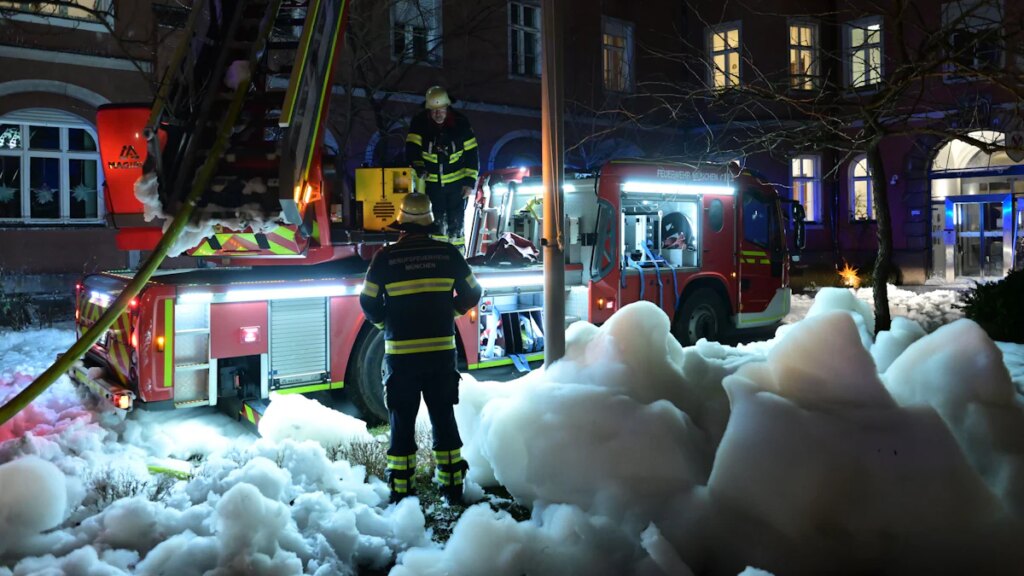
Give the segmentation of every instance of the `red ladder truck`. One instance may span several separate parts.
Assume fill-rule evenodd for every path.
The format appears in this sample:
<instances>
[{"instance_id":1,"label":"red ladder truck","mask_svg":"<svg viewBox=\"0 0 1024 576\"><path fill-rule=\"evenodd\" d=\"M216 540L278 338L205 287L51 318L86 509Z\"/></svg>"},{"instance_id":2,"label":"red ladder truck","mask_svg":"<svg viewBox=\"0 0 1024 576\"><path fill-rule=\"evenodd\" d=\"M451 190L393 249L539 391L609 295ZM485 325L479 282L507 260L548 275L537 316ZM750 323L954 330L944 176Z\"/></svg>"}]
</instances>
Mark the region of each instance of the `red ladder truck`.
<instances>
[{"instance_id":1,"label":"red ladder truck","mask_svg":"<svg viewBox=\"0 0 1024 576\"><path fill-rule=\"evenodd\" d=\"M74 381L111 400L116 408L218 406L256 425L273 393L341 392L369 420L386 420L381 381L383 335L363 318L358 299L369 258L397 235L387 229L412 180L408 167L358 169L353 197L340 197L331 190L332 175L324 169L321 123L325 116L330 65L344 20L345 3L300 3L304 8L285 8L285 2L241 1L215 41L234 48L253 44L251 87L241 108L224 110L223 98L186 88L197 80L181 72L153 107L110 106L99 110L100 143L111 213L123 248L146 250L160 237L159 219L151 223L153 207L169 213L205 170L209 171L195 224L199 240L186 251L213 265L196 269L158 270L108 331L69 372ZM564 210L566 323L582 319L600 325L622 306L645 299L660 306L673 321L673 333L685 344L719 336L732 327L740 330L775 324L789 311L788 260L783 204L775 188L736 166L619 161L593 172L566 177ZM526 169L484 173L467 216L471 223L469 251L485 262L473 265L484 292L480 305L456 321L458 352L464 368L471 371L511 365L524 372L543 359L543 276L540 262L513 265L491 257L507 232L539 246L540 185ZM88 329L134 276L132 270L88 274L76 287L76 322L80 335ZM275 93L271 77L275 44L293 55L287 90ZM122 160L128 146L149 151L144 163ZM303 24L299 41L275 40L275 33L292 33ZM223 59L207 64L214 78L230 65ZM170 72L199 69L198 62L178 62ZM155 191L140 190L140 184L155 178ZM334 38L314 46L306 37ZM302 121L288 110L302 108ZM203 28L191 22L189 35Z\"/></svg>"},{"instance_id":2,"label":"red ladder truck","mask_svg":"<svg viewBox=\"0 0 1024 576\"><path fill-rule=\"evenodd\" d=\"M280 260L277 265L170 270L158 272L105 339L97 343L71 376L128 409L137 403L160 403L178 408L226 402L251 422L256 422L271 392L310 392L345 388L345 394L370 419L385 419L380 376L383 348L382 333L364 320L357 300L372 246L364 243L352 246L352 256L309 265ZM645 300L660 306L673 321L673 334L686 345L700 338L715 339L728 331L775 325L789 312L788 265L782 204L775 190L748 173L722 166L612 162L600 171L567 181L565 193L566 321L585 320L599 325L628 303ZM459 355L468 371L513 364L522 370L543 359L543 273L540 263L513 266L491 261L474 267L485 293L478 308L457 320ZM478 189L479 204L472 208L471 249L484 255L506 231L536 242L539 224L528 207L540 197L540 188L528 177L497 179L485 174ZM131 272L109 272L87 276L77 290L78 323L83 332L131 277ZM405 169L366 169L365 177L403 173ZM102 367L103 376L90 375L89 367ZM394 205L394 192L378 196ZM383 210L366 200L364 211Z\"/></svg>"}]
</instances>

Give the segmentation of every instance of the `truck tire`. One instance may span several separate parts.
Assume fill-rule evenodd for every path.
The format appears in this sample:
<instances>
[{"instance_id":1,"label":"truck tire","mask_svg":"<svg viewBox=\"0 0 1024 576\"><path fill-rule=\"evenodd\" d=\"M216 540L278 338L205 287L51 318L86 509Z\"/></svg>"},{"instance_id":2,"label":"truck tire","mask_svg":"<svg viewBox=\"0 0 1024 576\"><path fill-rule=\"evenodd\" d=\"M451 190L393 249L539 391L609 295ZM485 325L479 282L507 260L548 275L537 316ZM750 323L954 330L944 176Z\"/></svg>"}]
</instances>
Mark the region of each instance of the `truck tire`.
<instances>
[{"instance_id":1,"label":"truck tire","mask_svg":"<svg viewBox=\"0 0 1024 576\"><path fill-rule=\"evenodd\" d=\"M712 290L708 288L700 288L685 298L680 309L679 314L673 326L673 334L683 346L690 346L695 344L699 339L704 338L710 341L717 341L725 335L728 322L724 304L719 296Z\"/></svg>"},{"instance_id":2,"label":"truck tire","mask_svg":"<svg viewBox=\"0 0 1024 576\"><path fill-rule=\"evenodd\" d=\"M370 331L363 335L353 352L355 356L350 362L350 368L345 387L347 397L360 411L364 418L371 426L388 422L388 412L385 403L382 376L384 353L384 334L381 330L371 327Z\"/></svg>"}]
</instances>

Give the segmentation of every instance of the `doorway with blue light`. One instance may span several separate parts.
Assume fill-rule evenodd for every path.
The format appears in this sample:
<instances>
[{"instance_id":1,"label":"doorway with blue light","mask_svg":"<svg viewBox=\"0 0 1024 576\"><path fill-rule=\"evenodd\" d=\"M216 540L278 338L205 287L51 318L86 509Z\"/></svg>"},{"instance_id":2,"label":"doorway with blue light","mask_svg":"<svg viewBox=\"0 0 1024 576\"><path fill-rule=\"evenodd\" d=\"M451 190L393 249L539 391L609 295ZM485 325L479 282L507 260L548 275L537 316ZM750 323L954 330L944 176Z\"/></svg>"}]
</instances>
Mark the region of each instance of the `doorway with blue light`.
<instances>
[{"instance_id":1,"label":"doorway with blue light","mask_svg":"<svg viewBox=\"0 0 1024 576\"><path fill-rule=\"evenodd\" d=\"M931 279L938 282L955 283L998 280L1014 269L1024 266L1024 163L1012 161L1005 152L988 153L961 140L952 140L940 148L931 166L932 236ZM983 141L1001 143L1004 134L992 131L976 131L969 136Z\"/></svg>"}]
</instances>

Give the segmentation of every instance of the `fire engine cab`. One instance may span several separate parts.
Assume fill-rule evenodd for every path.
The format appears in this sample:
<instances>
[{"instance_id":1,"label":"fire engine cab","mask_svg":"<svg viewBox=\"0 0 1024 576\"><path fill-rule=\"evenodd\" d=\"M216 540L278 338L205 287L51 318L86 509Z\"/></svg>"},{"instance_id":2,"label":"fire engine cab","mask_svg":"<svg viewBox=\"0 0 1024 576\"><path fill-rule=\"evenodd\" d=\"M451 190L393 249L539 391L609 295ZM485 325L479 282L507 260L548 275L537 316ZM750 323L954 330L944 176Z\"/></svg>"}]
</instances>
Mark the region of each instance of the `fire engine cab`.
<instances>
[{"instance_id":1,"label":"fire engine cab","mask_svg":"<svg viewBox=\"0 0 1024 576\"><path fill-rule=\"evenodd\" d=\"M255 425L274 394L336 391L352 402L367 420L387 420L381 381L384 335L364 319L357 299L369 260L378 248L398 237L388 226L413 181L409 167L358 169L351 197L334 190L319 126L326 110L334 53L339 50L347 3L294 3L250 0L227 7L220 27L204 26L194 7L183 47L222 46L226 51L179 50L159 99L151 106L113 106L100 109L98 122L109 209L124 249L153 250L175 208L196 203L187 253L205 260L199 269L158 269L106 332L70 370L70 377L126 410L142 405L180 409L216 405ZM636 161L614 161L588 174L567 174L564 187L565 321L605 322L620 307L645 299L657 305L672 319L673 333L684 345L737 330L776 324L789 310L788 268L790 260L781 198L773 187L737 166ZM479 306L456 320L458 352L463 368L472 371L504 366L526 372L543 360L543 273L539 258L501 258L510 240L524 246L540 246L542 188L527 168L483 174L467 215L470 232L467 250L484 294ZM75 287L76 323L80 336L93 326L132 281L136 270L89 274ZM210 89L237 62L249 62L240 83ZM147 150L146 162L127 166L118 158L126 146Z\"/></svg>"}]
</instances>

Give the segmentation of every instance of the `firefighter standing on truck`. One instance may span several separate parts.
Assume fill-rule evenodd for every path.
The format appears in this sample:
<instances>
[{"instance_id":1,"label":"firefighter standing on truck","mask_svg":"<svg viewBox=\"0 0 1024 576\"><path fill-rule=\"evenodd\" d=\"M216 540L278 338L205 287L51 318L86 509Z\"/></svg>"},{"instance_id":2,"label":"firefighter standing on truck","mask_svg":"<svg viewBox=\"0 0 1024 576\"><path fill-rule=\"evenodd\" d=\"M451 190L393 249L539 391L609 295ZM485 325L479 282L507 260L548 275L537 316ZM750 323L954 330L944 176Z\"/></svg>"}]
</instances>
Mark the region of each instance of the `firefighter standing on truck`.
<instances>
[{"instance_id":1,"label":"firefighter standing on truck","mask_svg":"<svg viewBox=\"0 0 1024 576\"><path fill-rule=\"evenodd\" d=\"M442 228L442 232L453 245L464 247L464 218L467 200L474 188L479 172L477 142L468 119L463 115L450 109L451 102L445 89L435 85L426 92L425 109L412 119L409 132L406 138L406 160L416 171L432 204L434 219Z\"/></svg>"},{"instance_id":2,"label":"firefighter standing on truck","mask_svg":"<svg viewBox=\"0 0 1024 576\"><path fill-rule=\"evenodd\" d=\"M404 197L395 227L402 231L399 240L376 254L369 267L360 297L360 303L367 319L385 332L384 386L391 430L388 454L388 479L392 503L416 492L413 483L416 465L415 422L422 394L432 425L434 454L437 465L435 480L449 503L462 503L463 482L468 466L460 454L462 444L454 414L454 405L458 403L459 379L454 318L477 305L482 291L459 249L448 243L432 239L429 234L434 220L430 201L425 195L413 193Z\"/></svg>"}]
</instances>

